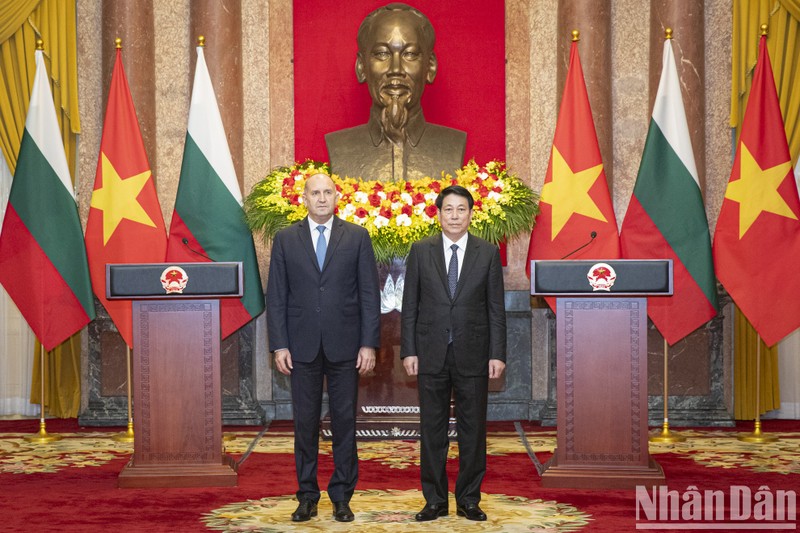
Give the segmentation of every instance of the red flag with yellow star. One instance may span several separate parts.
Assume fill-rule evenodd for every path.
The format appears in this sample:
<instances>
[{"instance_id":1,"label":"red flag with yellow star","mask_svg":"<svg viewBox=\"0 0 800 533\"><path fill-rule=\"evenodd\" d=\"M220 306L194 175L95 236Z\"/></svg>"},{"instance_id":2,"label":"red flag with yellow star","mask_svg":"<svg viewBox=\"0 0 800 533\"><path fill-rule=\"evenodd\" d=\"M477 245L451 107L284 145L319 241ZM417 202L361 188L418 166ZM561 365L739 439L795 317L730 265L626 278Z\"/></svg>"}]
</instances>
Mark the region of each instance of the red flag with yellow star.
<instances>
[{"instance_id":1,"label":"red flag with yellow star","mask_svg":"<svg viewBox=\"0 0 800 533\"><path fill-rule=\"evenodd\" d=\"M551 154L540 198L540 211L530 238L526 271L530 277L530 259L615 259L620 257L618 228L610 196L577 47L577 41L572 41L569 68L555 131Z\"/></svg>"},{"instance_id":2,"label":"red flag with yellow star","mask_svg":"<svg viewBox=\"0 0 800 533\"><path fill-rule=\"evenodd\" d=\"M713 254L718 279L768 346L772 346L800 326L800 277L796 274L800 258L800 208L783 121L766 43L766 36L762 36L751 90L744 116L733 166L714 235Z\"/></svg>"},{"instance_id":3,"label":"red flag with yellow star","mask_svg":"<svg viewBox=\"0 0 800 533\"><path fill-rule=\"evenodd\" d=\"M132 346L131 302L127 300L106 300L105 295L105 263L137 263L164 262L166 254L167 236L162 214L122 61L121 51L118 47L111 81L94 187L85 238L93 290L96 296L105 308L128 346Z\"/></svg>"}]
</instances>

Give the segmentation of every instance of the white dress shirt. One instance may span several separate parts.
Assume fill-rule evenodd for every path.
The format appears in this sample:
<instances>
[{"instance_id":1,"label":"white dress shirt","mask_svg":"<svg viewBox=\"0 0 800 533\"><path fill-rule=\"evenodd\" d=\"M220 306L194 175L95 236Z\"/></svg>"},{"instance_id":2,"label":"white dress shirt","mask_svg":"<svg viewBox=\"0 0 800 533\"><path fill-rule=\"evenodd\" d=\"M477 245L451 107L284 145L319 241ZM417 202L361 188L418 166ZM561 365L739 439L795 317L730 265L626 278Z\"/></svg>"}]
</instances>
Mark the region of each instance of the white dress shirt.
<instances>
[{"instance_id":1,"label":"white dress shirt","mask_svg":"<svg viewBox=\"0 0 800 533\"><path fill-rule=\"evenodd\" d=\"M445 262L445 269L447 270L451 256L453 252L451 247L455 243L458 247L456 251L458 255L458 273L459 279L462 269L466 246L469 234L465 233L458 241L451 241L443 232L442 236L443 240L443 246Z\"/></svg>"}]
</instances>

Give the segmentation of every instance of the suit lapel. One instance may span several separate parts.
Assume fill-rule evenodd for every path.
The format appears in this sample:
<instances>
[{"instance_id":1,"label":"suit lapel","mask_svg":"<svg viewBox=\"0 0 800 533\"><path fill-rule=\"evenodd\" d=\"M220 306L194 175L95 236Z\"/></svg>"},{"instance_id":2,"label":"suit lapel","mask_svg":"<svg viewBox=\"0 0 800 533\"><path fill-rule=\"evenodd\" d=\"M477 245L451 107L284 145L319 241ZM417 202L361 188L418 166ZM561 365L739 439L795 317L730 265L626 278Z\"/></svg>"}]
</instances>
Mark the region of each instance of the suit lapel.
<instances>
[{"instance_id":1,"label":"suit lapel","mask_svg":"<svg viewBox=\"0 0 800 533\"><path fill-rule=\"evenodd\" d=\"M340 242L344 232L343 226L344 222L336 217L333 218L331 235L329 240L322 271L328 266L336 249Z\"/></svg>"},{"instance_id":2,"label":"suit lapel","mask_svg":"<svg viewBox=\"0 0 800 533\"><path fill-rule=\"evenodd\" d=\"M319 267L310 233L310 223L307 217L298 225L299 236L303 249L305 250L313 264L319 272Z\"/></svg>"},{"instance_id":3,"label":"suit lapel","mask_svg":"<svg viewBox=\"0 0 800 533\"><path fill-rule=\"evenodd\" d=\"M469 279L472 270L476 262L480 249L480 243L470 235L467 240L467 244L464 253L463 264L461 268L461 272L459 276L455 295L453 300L457 299L463 287L465 280Z\"/></svg>"},{"instance_id":4,"label":"suit lapel","mask_svg":"<svg viewBox=\"0 0 800 533\"><path fill-rule=\"evenodd\" d=\"M430 252L432 256L436 271L444 288L445 293L449 296L449 287L444 259L443 240L441 233L431 240L431 247Z\"/></svg>"}]
</instances>

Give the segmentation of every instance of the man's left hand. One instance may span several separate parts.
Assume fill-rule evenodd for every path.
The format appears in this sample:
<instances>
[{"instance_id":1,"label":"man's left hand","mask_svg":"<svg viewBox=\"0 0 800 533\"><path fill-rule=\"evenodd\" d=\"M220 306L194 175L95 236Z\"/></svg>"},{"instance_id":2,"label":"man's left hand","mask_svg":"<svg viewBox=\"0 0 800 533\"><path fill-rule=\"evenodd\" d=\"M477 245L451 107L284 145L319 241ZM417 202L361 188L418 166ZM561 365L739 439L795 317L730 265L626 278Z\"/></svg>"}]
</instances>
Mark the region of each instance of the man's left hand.
<instances>
[{"instance_id":1,"label":"man's left hand","mask_svg":"<svg viewBox=\"0 0 800 533\"><path fill-rule=\"evenodd\" d=\"M362 347L359 349L356 367L359 371L359 375L364 375L372 371L375 367L376 355L374 347Z\"/></svg>"},{"instance_id":2,"label":"man's left hand","mask_svg":"<svg viewBox=\"0 0 800 533\"><path fill-rule=\"evenodd\" d=\"M489 379L495 378L499 378L502 374L506 366L504 362L497 359L489 359Z\"/></svg>"}]
</instances>

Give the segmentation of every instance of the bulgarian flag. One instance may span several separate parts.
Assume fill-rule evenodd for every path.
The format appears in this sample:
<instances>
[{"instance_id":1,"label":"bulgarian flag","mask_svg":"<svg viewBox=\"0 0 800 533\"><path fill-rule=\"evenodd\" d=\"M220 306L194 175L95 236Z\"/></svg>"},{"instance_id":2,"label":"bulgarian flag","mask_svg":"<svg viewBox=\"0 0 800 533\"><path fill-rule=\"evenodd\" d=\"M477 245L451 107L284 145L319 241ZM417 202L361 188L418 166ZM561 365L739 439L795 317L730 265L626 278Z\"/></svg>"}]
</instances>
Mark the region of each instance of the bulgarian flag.
<instances>
[{"instance_id":1,"label":"bulgarian flag","mask_svg":"<svg viewBox=\"0 0 800 533\"><path fill-rule=\"evenodd\" d=\"M576 41L572 41L569 68L555 131L550 159L540 197L540 211L530 238L526 271L530 277L530 259L615 259L620 257L618 229L605 174Z\"/></svg>"},{"instance_id":2,"label":"bulgarian flag","mask_svg":"<svg viewBox=\"0 0 800 533\"><path fill-rule=\"evenodd\" d=\"M732 170L715 230L713 252L717 276L736 304L768 346L772 346L800 326L800 277L797 272L800 255L800 204L781 112L766 43L766 36L762 35L752 86L745 111Z\"/></svg>"},{"instance_id":3,"label":"bulgarian flag","mask_svg":"<svg viewBox=\"0 0 800 533\"><path fill-rule=\"evenodd\" d=\"M93 288L96 296L103 305L128 346L133 346L132 331L132 309L130 300L106 300L106 263L144 263L163 262L166 254L167 236L162 214L121 57L121 49L117 48L111 80L101 143L85 238Z\"/></svg>"},{"instance_id":4,"label":"bulgarian flag","mask_svg":"<svg viewBox=\"0 0 800 533\"><path fill-rule=\"evenodd\" d=\"M201 46L197 46L197 59L180 180L171 224L167 250L167 262L235 261L243 263L244 283L244 296L239 299L225 298L221 300L221 334L224 339L264 311L264 298L252 234L245 222L241 194L213 88Z\"/></svg>"},{"instance_id":5,"label":"bulgarian flag","mask_svg":"<svg viewBox=\"0 0 800 533\"><path fill-rule=\"evenodd\" d=\"M0 236L0 281L45 349L49 351L85 326L95 315L83 234L61 135L57 119L42 50L36 50L35 55L36 69L30 102L12 186Z\"/></svg>"},{"instance_id":6,"label":"bulgarian flag","mask_svg":"<svg viewBox=\"0 0 800 533\"><path fill-rule=\"evenodd\" d=\"M716 280L714 275L709 231L680 88L680 83L670 40L664 42L661 76L650 125L635 186L623 224L620 238L623 257L627 259L673 259L673 297L648 297L648 315L669 344L673 344L713 318L718 310Z\"/></svg>"}]
</instances>

